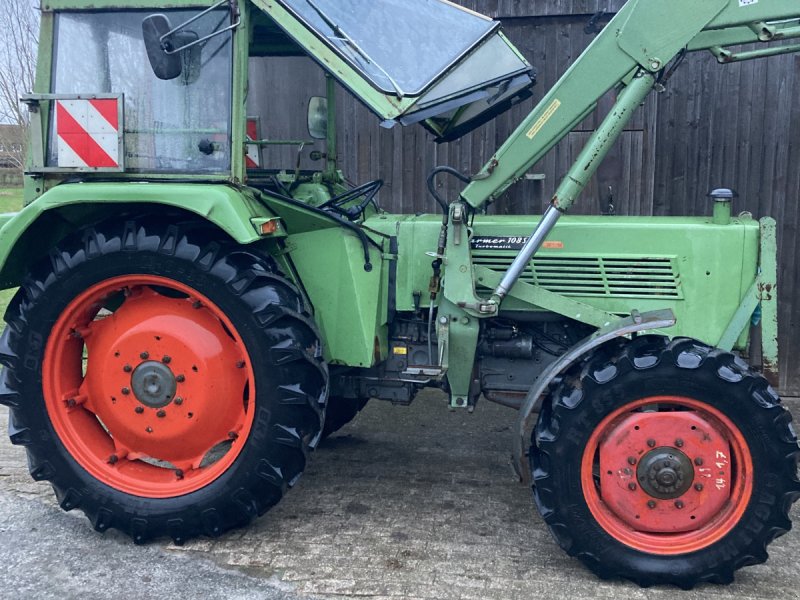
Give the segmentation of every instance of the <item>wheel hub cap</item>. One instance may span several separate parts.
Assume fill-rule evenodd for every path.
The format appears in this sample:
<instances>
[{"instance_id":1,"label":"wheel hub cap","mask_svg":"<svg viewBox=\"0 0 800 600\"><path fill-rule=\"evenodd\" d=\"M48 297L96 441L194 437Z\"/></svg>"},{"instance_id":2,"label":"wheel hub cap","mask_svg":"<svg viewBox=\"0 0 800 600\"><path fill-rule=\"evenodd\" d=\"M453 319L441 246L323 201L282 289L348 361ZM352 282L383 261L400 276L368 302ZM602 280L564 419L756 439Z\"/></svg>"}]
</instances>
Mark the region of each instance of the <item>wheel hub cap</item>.
<instances>
[{"instance_id":1,"label":"wheel hub cap","mask_svg":"<svg viewBox=\"0 0 800 600\"><path fill-rule=\"evenodd\" d=\"M639 463L637 471L637 477L643 490L651 496L660 499L672 499L680 497L691 487L694 476L694 471L691 461L682 451L668 447L656 448L644 456Z\"/></svg>"},{"instance_id":2,"label":"wheel hub cap","mask_svg":"<svg viewBox=\"0 0 800 600\"><path fill-rule=\"evenodd\" d=\"M154 408L162 408L173 402L177 388L177 382L175 376L170 369L164 363L153 361L148 361L140 364L135 370L131 378L131 386L136 399L147 407Z\"/></svg>"}]
</instances>

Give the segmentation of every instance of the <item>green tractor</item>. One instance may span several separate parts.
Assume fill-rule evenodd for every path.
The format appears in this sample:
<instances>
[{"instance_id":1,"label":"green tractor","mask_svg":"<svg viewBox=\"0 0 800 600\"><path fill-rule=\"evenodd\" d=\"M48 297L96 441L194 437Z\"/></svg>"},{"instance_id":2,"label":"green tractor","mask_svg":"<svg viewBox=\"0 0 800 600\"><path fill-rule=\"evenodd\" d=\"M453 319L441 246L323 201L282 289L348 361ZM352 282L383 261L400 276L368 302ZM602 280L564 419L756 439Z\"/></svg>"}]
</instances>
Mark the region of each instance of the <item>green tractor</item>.
<instances>
[{"instance_id":1,"label":"green tractor","mask_svg":"<svg viewBox=\"0 0 800 600\"><path fill-rule=\"evenodd\" d=\"M98 532L115 527L138 543L169 535L176 543L241 527L274 506L303 473L310 449L349 420L372 398L408 405L425 386L443 389L453 410L473 410L479 397L514 408L513 466L533 486L535 503L559 544L602 577L624 576L643 585L730 582L736 569L767 560L766 545L792 527L787 514L800 493L796 467L799 451L790 416L770 384L777 372L776 250L774 220L731 215L730 190L715 190L713 217L655 218L572 216L562 219L644 98L665 83L686 52L710 49L722 63L798 51L799 45L767 43L800 36L800 8L795 0L629 0L483 168L473 175L437 167L427 182L438 207L431 215L390 215L377 205L382 180L350 185L338 168L335 119L336 82L377 115L383 126L421 124L442 143L456 139L530 96L536 73L494 21L441 0L174 0L49 0L44 4L35 91L24 98L32 114L24 211L0 217L0 280L3 288L20 287L6 314L0 354L0 402L8 406L11 442L26 447L32 478L50 481L63 510L81 509ZM496 216L485 209L584 118L610 89L617 101L565 177L543 216ZM309 56L327 75L327 95L308 102L308 133L295 140L264 139L257 126L270 107L269 92L285 83L265 76L276 59ZM287 164L262 164L264 148L299 154ZM441 197L444 177L464 182L456 199ZM310 147L321 169L302 168ZM759 372L741 356L761 356Z\"/></svg>"}]
</instances>

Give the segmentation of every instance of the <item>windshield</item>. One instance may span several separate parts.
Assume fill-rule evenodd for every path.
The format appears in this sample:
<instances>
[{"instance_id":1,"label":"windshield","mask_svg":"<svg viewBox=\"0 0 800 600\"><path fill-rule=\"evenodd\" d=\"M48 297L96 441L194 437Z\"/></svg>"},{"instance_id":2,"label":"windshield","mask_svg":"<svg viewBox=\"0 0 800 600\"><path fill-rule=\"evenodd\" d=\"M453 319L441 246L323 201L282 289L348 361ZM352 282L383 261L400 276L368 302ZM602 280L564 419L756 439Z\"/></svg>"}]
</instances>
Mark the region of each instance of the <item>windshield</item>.
<instances>
[{"instance_id":1,"label":"windshield","mask_svg":"<svg viewBox=\"0 0 800 600\"><path fill-rule=\"evenodd\" d=\"M167 82L156 78L149 64L142 36L142 19L150 13L136 11L60 13L56 15L56 36L52 94L124 94L124 150L125 170L136 172L229 172L231 157L231 130L232 46L230 33L221 34L183 53L184 67L181 77ZM191 24L190 29L200 38L229 24L229 10L223 9L212 13ZM196 15L197 11L169 11L163 11L175 26ZM51 130L48 157L49 164L57 164L55 134Z\"/></svg>"},{"instance_id":2,"label":"windshield","mask_svg":"<svg viewBox=\"0 0 800 600\"><path fill-rule=\"evenodd\" d=\"M283 0L284 4L318 34L341 53L375 85L384 92L396 95L418 95L437 77L473 46L498 26L491 20L441 0L418 0L412 3L403 0Z\"/></svg>"}]
</instances>

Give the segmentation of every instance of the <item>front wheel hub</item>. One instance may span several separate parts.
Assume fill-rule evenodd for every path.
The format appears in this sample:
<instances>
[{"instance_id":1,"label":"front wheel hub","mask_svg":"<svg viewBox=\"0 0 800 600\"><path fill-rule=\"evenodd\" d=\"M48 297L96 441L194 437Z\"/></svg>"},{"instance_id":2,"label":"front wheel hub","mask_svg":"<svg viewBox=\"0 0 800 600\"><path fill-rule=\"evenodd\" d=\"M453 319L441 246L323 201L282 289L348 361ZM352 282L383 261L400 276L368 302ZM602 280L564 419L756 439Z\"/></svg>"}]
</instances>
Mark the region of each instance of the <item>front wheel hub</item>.
<instances>
[{"instance_id":1,"label":"front wheel hub","mask_svg":"<svg viewBox=\"0 0 800 600\"><path fill-rule=\"evenodd\" d=\"M605 428L598 448L601 500L616 520L637 531L659 533L677 533L698 530L712 522L731 500L733 466L731 446L723 429L715 421L694 410L670 410L634 412L615 420Z\"/></svg>"},{"instance_id":2,"label":"front wheel hub","mask_svg":"<svg viewBox=\"0 0 800 600\"><path fill-rule=\"evenodd\" d=\"M643 490L654 498L663 499L675 499L683 495L692 485L694 477L694 471L691 460L681 451L671 447L661 447L648 452L639 462L637 476Z\"/></svg>"}]
</instances>

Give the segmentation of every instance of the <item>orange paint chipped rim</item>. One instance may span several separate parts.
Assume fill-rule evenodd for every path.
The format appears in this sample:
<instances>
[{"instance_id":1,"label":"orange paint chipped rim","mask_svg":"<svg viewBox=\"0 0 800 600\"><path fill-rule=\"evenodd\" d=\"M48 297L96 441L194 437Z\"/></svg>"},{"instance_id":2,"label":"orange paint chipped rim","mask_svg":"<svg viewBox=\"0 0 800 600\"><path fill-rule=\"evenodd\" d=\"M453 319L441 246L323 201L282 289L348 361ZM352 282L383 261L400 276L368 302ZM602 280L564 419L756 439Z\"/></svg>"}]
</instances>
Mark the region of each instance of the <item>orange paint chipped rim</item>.
<instances>
[{"instance_id":1,"label":"orange paint chipped rim","mask_svg":"<svg viewBox=\"0 0 800 600\"><path fill-rule=\"evenodd\" d=\"M46 345L42 371L44 402L51 423L61 442L74 460L94 478L119 491L146 498L171 498L197 491L219 478L238 458L252 429L255 411L255 389L252 363L240 336L230 320L212 301L192 288L168 278L150 275L127 275L108 279L91 287L73 299L62 312L52 329ZM127 424L142 415L132 410L136 399L131 395L112 398L113 407L104 398L81 396L91 385L85 386L92 371L102 387L108 369L92 368L93 352L87 351L91 343L74 332L89 331L103 320L95 320L105 301L122 292L126 292L122 307L137 293L141 296L135 308L127 311L144 324L151 317L168 324L175 315L164 314L163 306L173 306L176 314L189 314L182 302L190 305L196 314L196 333L185 317L174 324L180 341L192 341L194 333L199 340L220 339L220 356L212 358L220 364L237 363L226 385L235 389L244 382L241 396L229 396L223 406L229 422L219 425L210 411L212 397L204 398L203 387L209 389L205 396L211 396L214 388L209 380L199 377L193 389L208 414L197 434L180 439L187 427L184 423L172 427L173 438L164 447L166 452L177 452L184 439L209 451L223 443L219 434L221 425L231 429L228 451L212 464L202 465L196 460L193 467L182 469L156 462L167 458L140 452L148 444L152 448L152 440L141 433L138 439ZM118 422L123 424L128 441L120 456L119 441L88 405L107 415L109 410L118 410L117 402L126 406L125 414ZM183 352L170 361L197 362L185 343L176 345L176 353ZM181 401L181 407L169 406L176 415L195 417ZM153 291L153 287L177 292L178 298L166 297ZM68 404L70 396L80 395L81 403L77 406ZM171 415L156 422L168 429ZM105 367L107 355L94 359ZM161 340L162 331L152 331L154 339ZM141 419L136 426L145 432ZM110 420L116 422L118 416L115 412Z\"/></svg>"},{"instance_id":2,"label":"orange paint chipped rim","mask_svg":"<svg viewBox=\"0 0 800 600\"><path fill-rule=\"evenodd\" d=\"M618 541L637 550L654 555L678 555L699 551L717 542L729 533L740 520L748 505L753 491L753 471L752 458L747 443L738 428L720 411L703 402L690 398L675 396L654 396L641 399L624 406L604 418L594 431L584 451L581 463L581 483L585 500L594 518L605 531ZM593 468L597 451L605 438L619 420L642 407L657 404L667 404L673 407L689 408L724 432L732 451L736 466L733 476L730 500L712 521L694 531L679 533L657 533L638 531L626 524L607 507L602 498L594 479Z\"/></svg>"}]
</instances>

